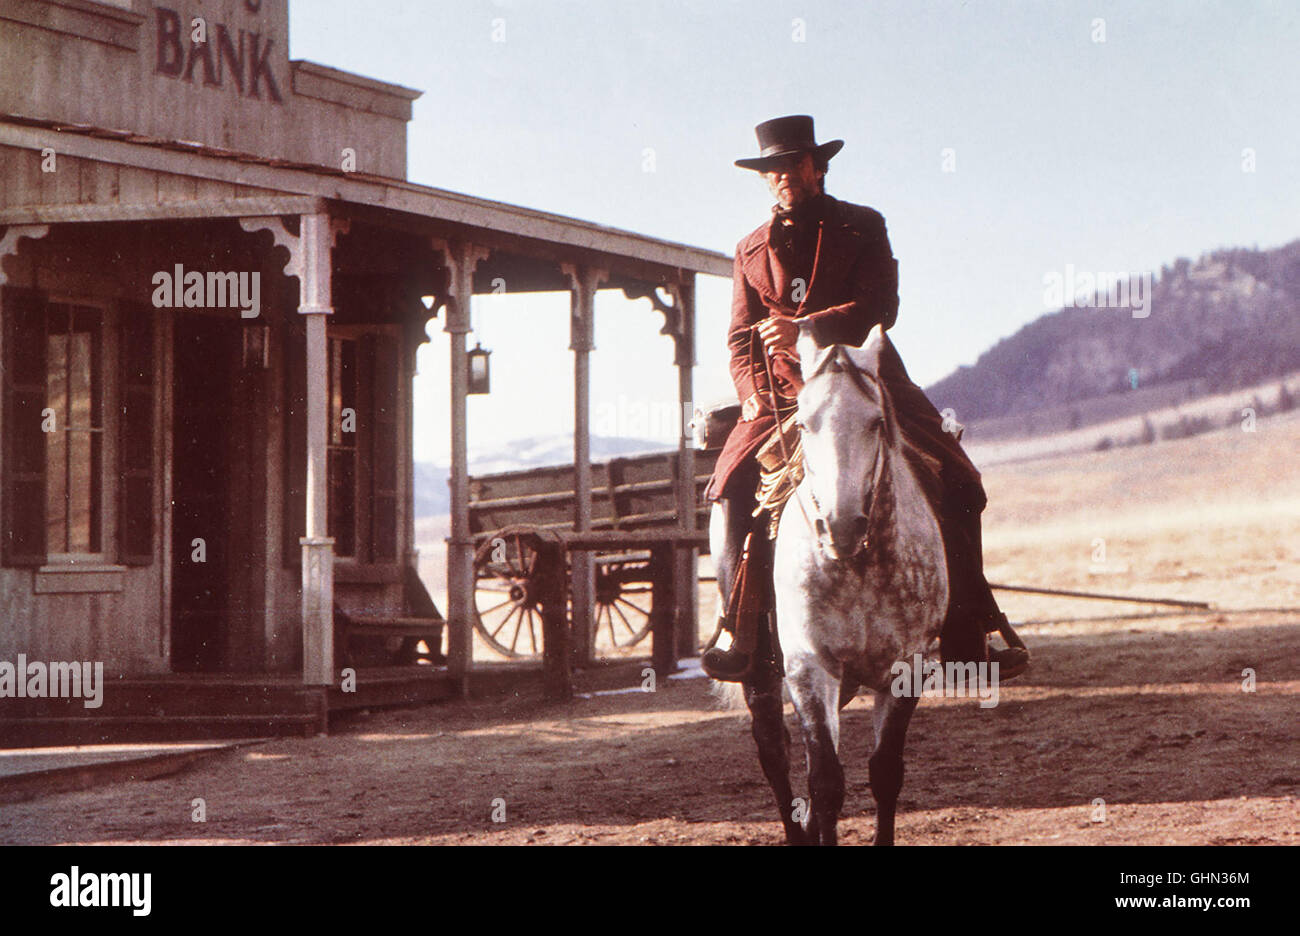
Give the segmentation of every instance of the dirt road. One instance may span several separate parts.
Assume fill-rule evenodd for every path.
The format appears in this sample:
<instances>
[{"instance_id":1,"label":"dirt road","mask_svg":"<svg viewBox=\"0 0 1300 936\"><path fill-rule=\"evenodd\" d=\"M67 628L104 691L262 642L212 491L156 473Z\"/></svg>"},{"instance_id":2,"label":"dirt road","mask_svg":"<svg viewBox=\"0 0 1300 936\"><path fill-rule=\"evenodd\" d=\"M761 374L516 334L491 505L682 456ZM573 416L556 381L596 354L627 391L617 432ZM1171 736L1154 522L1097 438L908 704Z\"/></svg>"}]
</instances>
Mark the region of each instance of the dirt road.
<instances>
[{"instance_id":1,"label":"dirt road","mask_svg":"<svg viewBox=\"0 0 1300 936\"><path fill-rule=\"evenodd\" d=\"M180 776L50 797L0 808L2 843L301 843L640 844L707 843L778 844L781 838L768 788L760 773L743 713L716 709L703 680L695 678L548 707L534 694L363 716L334 738L282 739L226 754ZM998 707L982 710L975 700L923 699L912 725L897 838L906 843L1300 844L1300 759L1294 723L1300 696L1300 628L1285 614L1111 622L1091 625L1089 634L1053 634L1048 627L1029 629L1036 660L1032 675L1003 687ZM875 818L864 764L869 751L870 701L858 698L846 709L843 749L849 790L841 830L846 843L868 843ZM588 677L589 682L640 684L635 666ZM1255 693L1242 691L1241 670L1250 666L1259 674ZM203 798L207 822L192 822L194 798Z\"/></svg>"},{"instance_id":2,"label":"dirt road","mask_svg":"<svg viewBox=\"0 0 1300 936\"><path fill-rule=\"evenodd\" d=\"M899 843L1300 844L1300 612L1246 610L1300 606L1300 520L1292 468L1277 455L1300 444L1300 415L1260 425L1257 435L1225 433L1176 442L1000 468L987 474L986 557L991 580L1213 601L1230 611L1159 617L1090 617L1080 615L1140 615L1149 607L1004 595L1012 619L1052 621L1021 629L1035 656L1029 674L1003 687L995 709L971 700L924 699L911 725L898 831ZM781 839L770 792L757 764L745 713L718 709L703 679L662 681L655 692L639 691L641 662L581 674L583 691L632 690L547 706L537 692L364 716L330 738L277 740L222 755L182 775L0 806L0 843L180 842L263 843L778 843ZM845 710L842 747L848 790L841 830L846 843L870 842L875 822L866 771L871 702L858 698ZM207 822L193 822L196 797L203 800ZM1243 691L1248 669L1255 674L1254 691Z\"/></svg>"}]
</instances>

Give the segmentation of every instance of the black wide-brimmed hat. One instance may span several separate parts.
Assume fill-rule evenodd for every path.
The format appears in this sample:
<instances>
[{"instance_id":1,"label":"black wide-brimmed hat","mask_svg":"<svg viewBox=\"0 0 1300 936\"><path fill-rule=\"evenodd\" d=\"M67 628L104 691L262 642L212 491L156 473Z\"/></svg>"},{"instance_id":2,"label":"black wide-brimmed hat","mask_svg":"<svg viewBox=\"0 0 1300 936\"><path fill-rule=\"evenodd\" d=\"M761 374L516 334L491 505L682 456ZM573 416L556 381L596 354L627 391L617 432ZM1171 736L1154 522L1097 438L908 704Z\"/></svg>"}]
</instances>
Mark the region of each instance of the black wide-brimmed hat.
<instances>
[{"instance_id":1,"label":"black wide-brimmed hat","mask_svg":"<svg viewBox=\"0 0 1300 936\"><path fill-rule=\"evenodd\" d=\"M813 117L805 115L793 115L771 119L758 124L755 129L760 149L760 156L753 158L743 158L735 161L736 166L761 172L768 170L773 162L781 157L802 152L811 152L823 162L827 161L842 149L845 141L836 139L819 145L815 139Z\"/></svg>"}]
</instances>

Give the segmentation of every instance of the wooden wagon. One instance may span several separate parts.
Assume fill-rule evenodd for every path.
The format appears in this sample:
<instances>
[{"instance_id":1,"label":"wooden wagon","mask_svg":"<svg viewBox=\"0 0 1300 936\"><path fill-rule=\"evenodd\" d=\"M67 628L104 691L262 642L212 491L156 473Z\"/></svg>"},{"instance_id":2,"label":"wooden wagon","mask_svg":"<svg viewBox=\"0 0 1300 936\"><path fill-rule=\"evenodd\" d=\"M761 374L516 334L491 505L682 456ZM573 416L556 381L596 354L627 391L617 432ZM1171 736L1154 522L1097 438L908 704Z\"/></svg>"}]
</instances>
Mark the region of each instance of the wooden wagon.
<instances>
[{"instance_id":1,"label":"wooden wagon","mask_svg":"<svg viewBox=\"0 0 1300 936\"><path fill-rule=\"evenodd\" d=\"M469 527L475 543L473 626L486 644L509 658L541 653L543 589L538 564L539 536L557 544L565 558L565 583L573 581L573 563L590 560L594 564L590 646L599 641L606 651L626 650L644 640L671 604L672 567L678 548L707 550L707 508L702 495L717 459L718 449L694 450L691 457L695 479L694 522L681 523L678 484L683 452L671 451L621 457L592 465L592 518L590 531L575 531L575 472L571 465L472 476L469 480ZM565 609L572 609L572 594L565 594Z\"/></svg>"}]
</instances>

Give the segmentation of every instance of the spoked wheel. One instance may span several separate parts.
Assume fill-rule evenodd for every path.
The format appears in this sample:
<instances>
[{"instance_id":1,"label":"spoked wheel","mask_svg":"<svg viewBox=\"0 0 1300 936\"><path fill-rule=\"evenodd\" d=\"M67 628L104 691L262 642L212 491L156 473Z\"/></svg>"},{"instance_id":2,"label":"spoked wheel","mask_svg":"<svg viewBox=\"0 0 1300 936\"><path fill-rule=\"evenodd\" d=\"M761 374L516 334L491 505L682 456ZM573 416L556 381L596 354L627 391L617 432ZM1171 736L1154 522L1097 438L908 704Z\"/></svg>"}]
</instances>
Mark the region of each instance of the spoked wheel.
<instances>
[{"instance_id":1,"label":"spoked wheel","mask_svg":"<svg viewBox=\"0 0 1300 936\"><path fill-rule=\"evenodd\" d=\"M649 576L649 563L644 560L599 561L596 572L594 622L597 642L604 635L616 649L628 649L645 638L652 628L651 609L652 588Z\"/></svg>"},{"instance_id":2,"label":"spoked wheel","mask_svg":"<svg viewBox=\"0 0 1300 936\"><path fill-rule=\"evenodd\" d=\"M484 541L476 552L473 626L486 643L505 656L514 658L542 654L542 615L535 574L538 557L527 529L505 531Z\"/></svg>"}]
</instances>

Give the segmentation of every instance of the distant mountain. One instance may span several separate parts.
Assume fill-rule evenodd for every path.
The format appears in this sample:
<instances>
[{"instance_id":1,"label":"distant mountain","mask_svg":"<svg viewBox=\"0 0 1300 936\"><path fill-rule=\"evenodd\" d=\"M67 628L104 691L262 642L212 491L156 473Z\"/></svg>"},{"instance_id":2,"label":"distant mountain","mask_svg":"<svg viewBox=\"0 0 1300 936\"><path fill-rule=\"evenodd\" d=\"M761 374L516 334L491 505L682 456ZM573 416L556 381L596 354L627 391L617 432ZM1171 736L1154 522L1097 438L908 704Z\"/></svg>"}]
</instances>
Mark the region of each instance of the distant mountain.
<instances>
[{"instance_id":1,"label":"distant mountain","mask_svg":"<svg viewBox=\"0 0 1300 936\"><path fill-rule=\"evenodd\" d=\"M570 434L517 439L501 446L470 452L469 469L471 475L485 474L573 463L573 440ZM450 466L429 462L415 462L415 517L435 516L448 513L450 508L448 482ZM670 449L673 445L661 441L621 437L592 436L590 444L592 460L599 461L629 455Z\"/></svg>"},{"instance_id":2,"label":"distant mountain","mask_svg":"<svg viewBox=\"0 0 1300 936\"><path fill-rule=\"evenodd\" d=\"M1162 269L1152 288L1146 318L1135 318L1130 308L1070 307L1043 316L986 351L973 366L961 368L925 390L938 409L952 408L960 422L1016 416L1139 388L1194 382L1200 392L1215 393L1250 385L1300 370L1300 240L1274 250L1232 249L1205 254L1194 264L1183 258Z\"/></svg>"}]
</instances>

